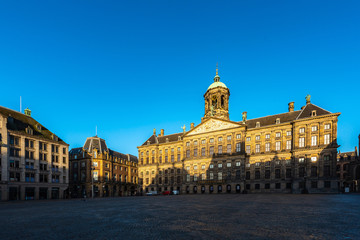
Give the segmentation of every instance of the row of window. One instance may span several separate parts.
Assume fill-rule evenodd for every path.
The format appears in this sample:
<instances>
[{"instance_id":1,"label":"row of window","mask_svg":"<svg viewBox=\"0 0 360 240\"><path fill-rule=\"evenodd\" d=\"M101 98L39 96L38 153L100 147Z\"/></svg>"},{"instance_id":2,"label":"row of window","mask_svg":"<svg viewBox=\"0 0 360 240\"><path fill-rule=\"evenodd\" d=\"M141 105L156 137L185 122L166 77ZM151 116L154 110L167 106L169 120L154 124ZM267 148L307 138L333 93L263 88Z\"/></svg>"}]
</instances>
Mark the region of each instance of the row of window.
<instances>
[{"instance_id":1,"label":"row of window","mask_svg":"<svg viewBox=\"0 0 360 240\"><path fill-rule=\"evenodd\" d=\"M223 180L224 178L231 179L232 174L229 170L226 175L222 172L218 172L217 175L210 171L208 175L208 180ZM291 168L287 168L284 175L280 169L275 169L273 177L276 179L279 179L283 177L288 178L293 178L293 172ZM206 174L205 173L201 174L195 174L192 176L189 174L186 175L186 182L206 180ZM257 170L254 173L254 179L260 179L262 178L267 179L271 179L271 170L265 170L262 177L261 171ZM310 177L318 177L319 173L318 172L318 166L311 166ZM298 171L298 177L306 177L306 171L305 167L300 167ZM324 166L324 170L323 175L325 177L330 177L330 166ZM251 179L251 172L246 170L245 177L246 181ZM241 171L237 169L235 177L240 180ZM162 177L158 177L158 183L162 185ZM177 176L177 182L180 183L181 181L181 176ZM149 184L149 178L146 178L145 184ZM169 177L165 177L165 184L168 184L167 178ZM156 183L155 182L155 178L152 178L152 184ZM174 177L171 177L172 181L173 182Z\"/></svg>"},{"instance_id":2,"label":"row of window","mask_svg":"<svg viewBox=\"0 0 360 240\"><path fill-rule=\"evenodd\" d=\"M318 146L318 136L311 136L311 146ZM275 141L275 151L282 151L282 141ZM299 137L299 148L305 147L305 137ZM285 149L290 151L292 148L292 141L287 139ZM330 134L324 134L324 144L330 144ZM271 152L271 143L267 142L265 145L265 152ZM255 153L260 153L261 149L261 145L256 143L255 148ZM226 153L232 153L232 145L228 144L226 147ZM201 148L200 156L206 156L206 147ZM209 146L209 154L211 157L214 153L214 146ZM196 147L193 151L193 157L199 157L198 149ZM236 143L236 152L241 152L241 143ZM223 146L219 144L218 149L218 154L223 154ZM246 144L246 153L251 154L251 146ZM165 163L169 162L168 161L168 152L166 148L165 153ZM190 159L190 150L186 150L186 157ZM181 161L181 156L179 152L177 155L177 161ZM171 158L171 162L176 161L174 156L172 153ZM146 164L150 164L148 156L146 159ZM155 163L155 159L154 155L153 155L152 159L152 163ZM162 155L159 158L159 163L162 163ZM141 164L143 164L143 158L141 158ZM162 152L160 149L160 156ZM180 148L177 149L180 151ZM155 153L153 150L153 154Z\"/></svg>"}]
</instances>

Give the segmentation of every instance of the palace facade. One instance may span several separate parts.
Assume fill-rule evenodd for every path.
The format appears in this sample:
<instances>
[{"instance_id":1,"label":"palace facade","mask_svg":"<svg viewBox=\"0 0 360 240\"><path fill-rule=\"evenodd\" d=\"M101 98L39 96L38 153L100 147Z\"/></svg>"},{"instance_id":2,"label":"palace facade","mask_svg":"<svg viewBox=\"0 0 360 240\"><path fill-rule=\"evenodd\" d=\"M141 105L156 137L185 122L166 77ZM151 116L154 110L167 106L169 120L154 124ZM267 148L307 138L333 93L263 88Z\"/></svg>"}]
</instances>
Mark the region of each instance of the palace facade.
<instances>
[{"instance_id":1,"label":"palace facade","mask_svg":"<svg viewBox=\"0 0 360 240\"><path fill-rule=\"evenodd\" d=\"M87 138L87 139L83 147L71 149L69 154L70 158L70 184L69 188L71 197L91 197L94 191L94 197L125 196L136 195L138 187L138 162L137 157L129 154L123 154L112 150L107 147L105 140L96 136Z\"/></svg>"},{"instance_id":2,"label":"palace facade","mask_svg":"<svg viewBox=\"0 0 360 240\"><path fill-rule=\"evenodd\" d=\"M55 199L64 198L67 196L68 180L68 144L31 117L31 111L27 108L24 114L4 107L0 107L0 200L21 200L44 199Z\"/></svg>"},{"instance_id":3,"label":"palace facade","mask_svg":"<svg viewBox=\"0 0 360 240\"><path fill-rule=\"evenodd\" d=\"M211 193L270 192L293 193L308 192L312 193L321 192L338 192L338 186L336 172L337 147L337 119L340 113L332 113L311 103L310 96L306 96L306 105L299 110L294 110L294 102L288 103L288 112L254 119L247 119L247 112L243 113L242 121L230 121L229 116L229 102L230 92L217 73L214 80L204 94L205 106L205 113L200 123L196 126L192 123L189 132L183 127L183 132L165 135L163 129L158 136L155 129L152 135L138 148L139 160L139 176L141 191L145 192L154 191L178 190L182 193Z\"/></svg>"}]
</instances>

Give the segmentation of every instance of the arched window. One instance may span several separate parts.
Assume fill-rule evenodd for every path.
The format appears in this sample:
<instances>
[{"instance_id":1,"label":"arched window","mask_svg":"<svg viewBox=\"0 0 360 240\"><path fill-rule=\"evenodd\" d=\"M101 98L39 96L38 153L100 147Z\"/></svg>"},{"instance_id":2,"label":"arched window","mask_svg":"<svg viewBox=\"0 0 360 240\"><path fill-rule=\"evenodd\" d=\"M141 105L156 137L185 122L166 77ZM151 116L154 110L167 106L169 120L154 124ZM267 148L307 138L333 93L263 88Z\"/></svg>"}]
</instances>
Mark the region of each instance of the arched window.
<instances>
[{"instance_id":1,"label":"arched window","mask_svg":"<svg viewBox=\"0 0 360 240\"><path fill-rule=\"evenodd\" d=\"M224 107L225 102L225 98L223 94L221 97L221 107Z\"/></svg>"},{"instance_id":2,"label":"arched window","mask_svg":"<svg viewBox=\"0 0 360 240\"><path fill-rule=\"evenodd\" d=\"M217 98L218 97L214 96L212 98L212 105L215 109L217 106Z\"/></svg>"}]
</instances>

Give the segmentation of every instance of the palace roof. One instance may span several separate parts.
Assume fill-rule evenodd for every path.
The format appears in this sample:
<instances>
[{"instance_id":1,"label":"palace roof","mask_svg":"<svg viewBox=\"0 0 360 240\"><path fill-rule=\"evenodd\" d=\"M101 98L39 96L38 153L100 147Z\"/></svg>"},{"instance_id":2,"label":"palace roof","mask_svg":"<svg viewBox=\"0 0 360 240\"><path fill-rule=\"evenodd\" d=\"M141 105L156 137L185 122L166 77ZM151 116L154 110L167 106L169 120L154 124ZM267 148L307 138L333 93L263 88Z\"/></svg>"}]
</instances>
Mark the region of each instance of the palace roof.
<instances>
[{"instance_id":1,"label":"palace roof","mask_svg":"<svg viewBox=\"0 0 360 240\"><path fill-rule=\"evenodd\" d=\"M330 114L332 113L322 108L310 103L305 105L302 110L300 110L273 115L252 119L246 120L245 125L248 129L256 128L256 123L259 122L261 127L269 126L277 124L276 123L277 118L280 120L280 124L308 118L313 117L312 115L313 111L316 111L316 116L321 116ZM182 137L184 133L177 133L175 134L160 136L152 135L149 139L142 144L142 146L146 146L148 143L153 144L157 144L166 143L166 139L168 139L168 142L172 142L179 141L179 136ZM243 123L240 121L236 123ZM219 83L218 81L213 83Z\"/></svg>"}]
</instances>

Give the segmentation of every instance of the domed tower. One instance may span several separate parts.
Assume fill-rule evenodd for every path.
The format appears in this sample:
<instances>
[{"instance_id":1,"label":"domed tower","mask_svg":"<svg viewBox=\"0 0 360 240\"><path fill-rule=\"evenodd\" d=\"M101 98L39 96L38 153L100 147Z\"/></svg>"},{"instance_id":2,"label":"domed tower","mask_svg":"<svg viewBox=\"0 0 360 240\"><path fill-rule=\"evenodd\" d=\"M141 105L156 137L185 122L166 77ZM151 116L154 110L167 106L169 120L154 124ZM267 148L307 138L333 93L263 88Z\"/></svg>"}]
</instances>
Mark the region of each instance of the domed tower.
<instances>
[{"instance_id":1,"label":"domed tower","mask_svg":"<svg viewBox=\"0 0 360 240\"><path fill-rule=\"evenodd\" d=\"M220 82L220 78L218 74L218 68L216 68L216 75L214 78L214 83L211 84L204 95L205 105L205 114L202 120L204 120L210 117L215 117L223 119L229 120L228 106L230 93L229 89L228 89L224 83Z\"/></svg>"}]
</instances>

